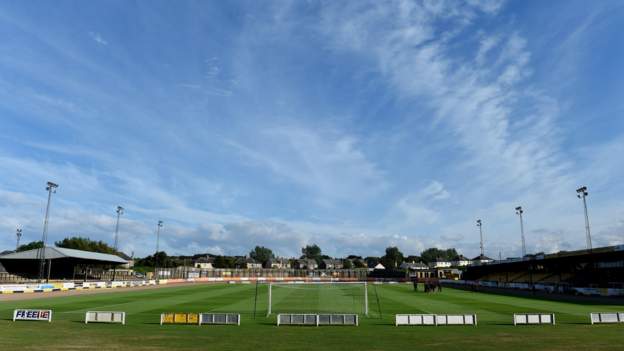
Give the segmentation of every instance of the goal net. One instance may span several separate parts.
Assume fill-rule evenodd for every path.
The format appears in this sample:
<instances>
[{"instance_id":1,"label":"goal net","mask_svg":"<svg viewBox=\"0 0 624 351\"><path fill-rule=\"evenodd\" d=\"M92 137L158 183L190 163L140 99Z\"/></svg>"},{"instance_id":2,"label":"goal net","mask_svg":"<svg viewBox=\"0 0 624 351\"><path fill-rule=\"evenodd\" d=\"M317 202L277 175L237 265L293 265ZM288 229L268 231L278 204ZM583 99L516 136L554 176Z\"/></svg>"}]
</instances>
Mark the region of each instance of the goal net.
<instances>
[{"instance_id":1,"label":"goal net","mask_svg":"<svg viewBox=\"0 0 624 351\"><path fill-rule=\"evenodd\" d=\"M309 282L301 283L270 283L268 289L268 302L267 315L274 313L352 313L368 315L368 287L366 282Z\"/></svg>"}]
</instances>

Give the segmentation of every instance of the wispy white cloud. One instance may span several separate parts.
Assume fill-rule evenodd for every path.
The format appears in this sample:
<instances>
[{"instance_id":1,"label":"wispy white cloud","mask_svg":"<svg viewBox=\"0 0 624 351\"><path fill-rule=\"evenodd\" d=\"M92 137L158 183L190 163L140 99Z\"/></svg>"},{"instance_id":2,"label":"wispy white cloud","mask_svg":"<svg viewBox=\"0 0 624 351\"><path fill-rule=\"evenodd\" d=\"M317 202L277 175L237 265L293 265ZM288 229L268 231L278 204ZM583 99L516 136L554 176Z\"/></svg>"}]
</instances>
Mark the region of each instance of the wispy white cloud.
<instances>
[{"instance_id":1,"label":"wispy white cloud","mask_svg":"<svg viewBox=\"0 0 624 351\"><path fill-rule=\"evenodd\" d=\"M97 43L104 46L108 45L108 43L99 33L95 32L90 32L88 33L91 39Z\"/></svg>"},{"instance_id":2,"label":"wispy white cloud","mask_svg":"<svg viewBox=\"0 0 624 351\"><path fill-rule=\"evenodd\" d=\"M277 127L258 131L256 138L260 143L250 144L233 141L229 141L230 145L237 149L246 158L270 170L276 175L308 189L320 204L333 205L333 201L356 201L363 198L370 198L386 188L388 184L384 177L383 173L357 146L358 142L356 138L351 136L329 131L325 132L301 127Z\"/></svg>"}]
</instances>

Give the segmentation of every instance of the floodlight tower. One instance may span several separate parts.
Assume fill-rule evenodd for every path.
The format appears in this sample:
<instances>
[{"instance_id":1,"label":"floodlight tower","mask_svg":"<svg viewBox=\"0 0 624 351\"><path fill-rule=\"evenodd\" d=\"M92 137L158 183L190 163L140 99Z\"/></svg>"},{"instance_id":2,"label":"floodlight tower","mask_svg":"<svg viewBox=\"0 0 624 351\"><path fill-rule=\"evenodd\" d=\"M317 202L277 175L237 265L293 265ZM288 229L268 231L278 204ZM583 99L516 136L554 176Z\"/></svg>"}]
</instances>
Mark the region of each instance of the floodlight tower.
<instances>
[{"instance_id":1,"label":"floodlight tower","mask_svg":"<svg viewBox=\"0 0 624 351\"><path fill-rule=\"evenodd\" d=\"M588 250L592 250L592 242L591 237L589 220L587 207L586 198L588 195L588 191L586 186L582 186L576 190L578 198L583 200L585 220L586 238L586 242L587 248Z\"/></svg>"},{"instance_id":2,"label":"floodlight tower","mask_svg":"<svg viewBox=\"0 0 624 351\"><path fill-rule=\"evenodd\" d=\"M17 243L16 244L16 250L19 249L20 244L20 240L22 236L22 229L18 227L16 230Z\"/></svg>"},{"instance_id":3,"label":"floodlight tower","mask_svg":"<svg viewBox=\"0 0 624 351\"><path fill-rule=\"evenodd\" d=\"M159 246L160 230L163 226L163 221L161 220L159 220L157 224L157 238L156 249L156 253L160 252L159 251Z\"/></svg>"},{"instance_id":4,"label":"floodlight tower","mask_svg":"<svg viewBox=\"0 0 624 351\"><path fill-rule=\"evenodd\" d=\"M480 249L481 255L483 258L484 254L483 235L482 228L482 221L481 219L477 219L477 226L479 227L480 235Z\"/></svg>"},{"instance_id":5,"label":"floodlight tower","mask_svg":"<svg viewBox=\"0 0 624 351\"><path fill-rule=\"evenodd\" d=\"M521 206L519 206L515 208L516 212L520 219L521 240L522 246L522 257L524 258L526 255L526 248L524 231L523 220L523 212L524 212Z\"/></svg>"},{"instance_id":6,"label":"floodlight tower","mask_svg":"<svg viewBox=\"0 0 624 351\"><path fill-rule=\"evenodd\" d=\"M48 196L46 209L45 214L43 231L42 238L42 248L38 250L38 254L40 262L39 273L39 278L42 282L45 274L45 254L47 238L48 226L50 205L51 203L51 197L52 193L56 193L56 188L58 188L58 184L48 181L46 189L48 192Z\"/></svg>"},{"instance_id":7,"label":"floodlight tower","mask_svg":"<svg viewBox=\"0 0 624 351\"><path fill-rule=\"evenodd\" d=\"M120 214L121 216L124 212L124 208L120 206L117 206L116 212L117 214L117 218L115 230L114 245L115 252L116 251L118 251L118 234L119 230Z\"/></svg>"}]
</instances>

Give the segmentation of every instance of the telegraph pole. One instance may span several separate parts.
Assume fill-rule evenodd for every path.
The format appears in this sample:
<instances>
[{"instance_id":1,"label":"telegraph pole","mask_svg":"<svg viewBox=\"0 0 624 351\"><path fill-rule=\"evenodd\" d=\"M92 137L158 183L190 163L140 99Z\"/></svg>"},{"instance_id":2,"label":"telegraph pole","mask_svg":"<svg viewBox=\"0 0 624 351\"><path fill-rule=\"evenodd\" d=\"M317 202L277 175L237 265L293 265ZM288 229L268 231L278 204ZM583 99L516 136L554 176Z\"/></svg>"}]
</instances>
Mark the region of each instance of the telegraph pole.
<instances>
[{"instance_id":1,"label":"telegraph pole","mask_svg":"<svg viewBox=\"0 0 624 351\"><path fill-rule=\"evenodd\" d=\"M39 280L43 281L45 274L45 254L47 239L48 230L49 214L52 193L56 193L56 188L58 188L58 184L48 181L46 189L48 192L48 196L45 214L43 231L42 238L42 243L43 247L38 250L38 254L40 262L39 273Z\"/></svg>"},{"instance_id":2,"label":"telegraph pole","mask_svg":"<svg viewBox=\"0 0 624 351\"><path fill-rule=\"evenodd\" d=\"M517 206L515 210L516 210L516 214L519 215L520 221L521 236L522 250L522 257L524 258L526 255L526 248L524 231L523 220L523 212L524 212L521 206Z\"/></svg>"},{"instance_id":3,"label":"telegraph pole","mask_svg":"<svg viewBox=\"0 0 624 351\"><path fill-rule=\"evenodd\" d=\"M587 187L583 186L576 190L577 194L577 197L583 201L584 209L585 220L586 238L586 242L587 248L588 250L592 250L592 242L591 237L589 220L587 207L586 198L588 195Z\"/></svg>"}]
</instances>

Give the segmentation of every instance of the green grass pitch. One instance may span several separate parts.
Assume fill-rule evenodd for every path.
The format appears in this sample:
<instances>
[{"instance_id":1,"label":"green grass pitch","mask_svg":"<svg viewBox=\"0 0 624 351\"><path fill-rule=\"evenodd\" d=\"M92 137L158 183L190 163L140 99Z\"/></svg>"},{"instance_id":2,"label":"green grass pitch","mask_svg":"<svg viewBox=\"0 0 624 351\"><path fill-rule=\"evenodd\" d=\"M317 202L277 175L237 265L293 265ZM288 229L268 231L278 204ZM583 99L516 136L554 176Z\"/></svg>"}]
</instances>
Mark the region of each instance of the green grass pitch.
<instances>
[{"instance_id":1,"label":"green grass pitch","mask_svg":"<svg viewBox=\"0 0 624 351\"><path fill-rule=\"evenodd\" d=\"M525 350L624 350L624 325L589 325L589 312L624 311L624 306L610 306L564 303L446 289L441 293L429 294L414 292L409 284L369 285L369 317L361 316L359 327L315 327L275 326L275 314L266 317L268 286L260 285L256 319L253 320L255 285L198 284L137 291L123 290L109 293L36 299L17 301L0 301L0 350L296 350L494 350L498 351ZM291 289L274 293L274 306L285 309L301 300L305 309L345 311L344 305L351 303L353 308L358 308L360 295L348 296L348 291L334 300L321 289L306 291ZM394 327L394 315L398 313L477 313L479 326ZM160 312L207 312L211 311L234 312L241 313L241 326L158 325ZM512 326L513 312L555 312L557 319L557 326ZM84 313L88 310L127 311L127 324L84 324ZM42 308L54 310L53 322L11 322L12 312L14 308Z\"/></svg>"}]
</instances>

